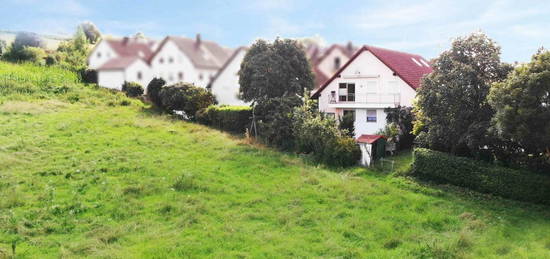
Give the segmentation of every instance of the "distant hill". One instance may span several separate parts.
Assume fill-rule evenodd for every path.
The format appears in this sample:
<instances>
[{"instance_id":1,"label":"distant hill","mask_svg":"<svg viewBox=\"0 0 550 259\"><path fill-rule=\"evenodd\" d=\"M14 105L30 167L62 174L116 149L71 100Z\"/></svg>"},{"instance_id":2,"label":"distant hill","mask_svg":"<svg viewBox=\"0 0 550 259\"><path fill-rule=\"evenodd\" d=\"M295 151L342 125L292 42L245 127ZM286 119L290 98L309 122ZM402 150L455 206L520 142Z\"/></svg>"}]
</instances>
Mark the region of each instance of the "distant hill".
<instances>
[{"instance_id":1,"label":"distant hill","mask_svg":"<svg viewBox=\"0 0 550 259\"><path fill-rule=\"evenodd\" d=\"M57 48L61 42L70 39L70 36L64 36L50 35L38 34L43 40L45 44L45 48L49 50L53 50L57 49ZM16 31L0 30L0 40L4 40L9 45L14 41L16 36L20 31Z\"/></svg>"}]
</instances>

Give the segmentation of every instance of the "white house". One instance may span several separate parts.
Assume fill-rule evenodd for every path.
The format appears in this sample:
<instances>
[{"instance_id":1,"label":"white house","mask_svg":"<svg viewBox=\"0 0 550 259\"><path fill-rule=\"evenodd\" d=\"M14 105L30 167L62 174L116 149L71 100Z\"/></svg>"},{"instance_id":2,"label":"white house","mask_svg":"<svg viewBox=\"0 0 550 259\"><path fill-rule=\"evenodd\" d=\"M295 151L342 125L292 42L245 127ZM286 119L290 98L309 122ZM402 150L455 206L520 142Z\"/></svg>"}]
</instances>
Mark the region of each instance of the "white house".
<instances>
[{"instance_id":1,"label":"white house","mask_svg":"<svg viewBox=\"0 0 550 259\"><path fill-rule=\"evenodd\" d=\"M233 50L221 46L214 42L201 40L200 34L195 39L180 37L168 36L159 43L140 37L125 37L121 39L106 39L99 42L92 51L88 59L89 68L97 70L98 76L98 85L114 89L120 89L124 81L134 81L139 83L145 88L153 77L160 77L170 84L181 82L187 82L205 88L227 61L233 52Z\"/></svg>"},{"instance_id":2,"label":"white house","mask_svg":"<svg viewBox=\"0 0 550 259\"><path fill-rule=\"evenodd\" d=\"M424 75L430 73L432 69L427 61L418 55L370 46L363 46L329 79L313 92L312 97L318 100L320 111L338 118L348 113L354 114L355 122L355 135L357 139L363 135L373 135L386 126L386 114L383 108L402 106L411 106L421 79Z\"/></svg>"},{"instance_id":3,"label":"white house","mask_svg":"<svg viewBox=\"0 0 550 259\"><path fill-rule=\"evenodd\" d=\"M121 39L105 39L100 41L94 48L88 58L88 62L89 68L97 70L98 80L98 85L109 88L120 90L124 81L132 81L137 82L144 86L148 84L152 78L153 74L147 60L152 56L155 46L155 42L141 38L133 38L125 37Z\"/></svg>"},{"instance_id":4,"label":"white house","mask_svg":"<svg viewBox=\"0 0 550 259\"><path fill-rule=\"evenodd\" d=\"M239 90L240 86L238 73L240 69L240 65L245 56L247 49L246 47L241 47L234 51L234 52L230 58L226 62L210 82L209 87L210 91L214 94L219 104L234 105L249 105L238 98Z\"/></svg>"},{"instance_id":5,"label":"white house","mask_svg":"<svg viewBox=\"0 0 550 259\"><path fill-rule=\"evenodd\" d=\"M218 71L227 61L233 52L233 49L225 48L214 42L202 40L199 33L195 39L171 36L166 37L160 44L158 48L149 60L154 76L162 78L169 84L180 82L187 82L205 88Z\"/></svg>"}]
</instances>

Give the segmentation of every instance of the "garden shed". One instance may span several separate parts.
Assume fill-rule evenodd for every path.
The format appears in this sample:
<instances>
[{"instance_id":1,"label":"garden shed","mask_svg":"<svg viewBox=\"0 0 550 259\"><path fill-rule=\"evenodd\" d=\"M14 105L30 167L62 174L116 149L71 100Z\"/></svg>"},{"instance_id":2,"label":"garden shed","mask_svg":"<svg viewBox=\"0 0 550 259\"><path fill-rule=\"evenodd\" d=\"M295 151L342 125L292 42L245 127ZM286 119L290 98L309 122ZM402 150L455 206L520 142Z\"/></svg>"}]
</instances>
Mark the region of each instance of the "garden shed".
<instances>
[{"instance_id":1,"label":"garden shed","mask_svg":"<svg viewBox=\"0 0 550 259\"><path fill-rule=\"evenodd\" d=\"M364 166L369 166L376 160L384 156L385 154L385 150L386 140L384 136L380 135L362 135L356 139L361 151L361 157L360 164Z\"/></svg>"}]
</instances>

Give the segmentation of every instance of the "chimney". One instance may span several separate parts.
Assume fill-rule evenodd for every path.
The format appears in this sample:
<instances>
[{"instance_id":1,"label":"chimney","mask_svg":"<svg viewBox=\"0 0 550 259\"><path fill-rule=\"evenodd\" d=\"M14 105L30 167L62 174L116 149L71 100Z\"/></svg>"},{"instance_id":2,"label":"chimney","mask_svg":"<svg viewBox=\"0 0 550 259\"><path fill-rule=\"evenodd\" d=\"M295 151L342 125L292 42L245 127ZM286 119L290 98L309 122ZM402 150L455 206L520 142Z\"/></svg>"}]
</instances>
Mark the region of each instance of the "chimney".
<instances>
[{"instance_id":1,"label":"chimney","mask_svg":"<svg viewBox=\"0 0 550 259\"><path fill-rule=\"evenodd\" d=\"M353 45L351 41L349 41L346 48L347 48L347 50L349 54L353 54Z\"/></svg>"},{"instance_id":2,"label":"chimney","mask_svg":"<svg viewBox=\"0 0 550 259\"><path fill-rule=\"evenodd\" d=\"M200 33L197 33L196 36L196 40L195 44L197 48L198 47L201 45L201 37Z\"/></svg>"}]
</instances>

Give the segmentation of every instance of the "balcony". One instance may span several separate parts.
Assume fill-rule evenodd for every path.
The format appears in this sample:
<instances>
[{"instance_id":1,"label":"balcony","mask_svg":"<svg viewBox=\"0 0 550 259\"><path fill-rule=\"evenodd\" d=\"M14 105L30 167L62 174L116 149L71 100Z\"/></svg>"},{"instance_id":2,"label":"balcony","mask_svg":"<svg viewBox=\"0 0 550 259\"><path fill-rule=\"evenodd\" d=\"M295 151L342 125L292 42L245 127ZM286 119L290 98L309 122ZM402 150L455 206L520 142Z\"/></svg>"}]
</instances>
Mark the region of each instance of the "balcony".
<instances>
[{"instance_id":1,"label":"balcony","mask_svg":"<svg viewBox=\"0 0 550 259\"><path fill-rule=\"evenodd\" d=\"M339 96L333 95L329 98L329 107L334 108L377 108L396 107L400 105L401 97L399 93L369 93L367 94L349 94L344 98Z\"/></svg>"}]
</instances>

